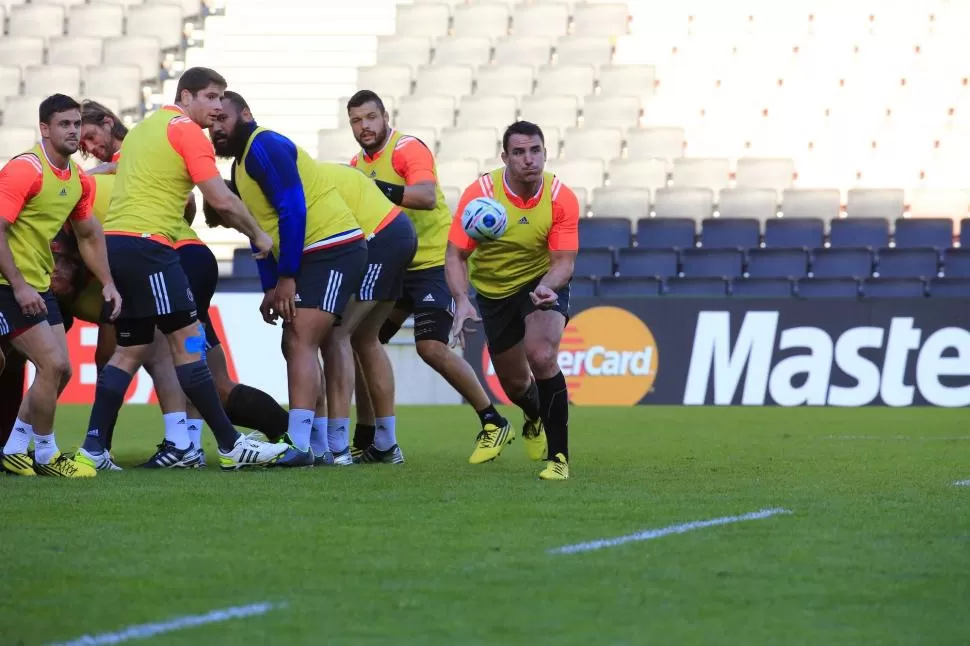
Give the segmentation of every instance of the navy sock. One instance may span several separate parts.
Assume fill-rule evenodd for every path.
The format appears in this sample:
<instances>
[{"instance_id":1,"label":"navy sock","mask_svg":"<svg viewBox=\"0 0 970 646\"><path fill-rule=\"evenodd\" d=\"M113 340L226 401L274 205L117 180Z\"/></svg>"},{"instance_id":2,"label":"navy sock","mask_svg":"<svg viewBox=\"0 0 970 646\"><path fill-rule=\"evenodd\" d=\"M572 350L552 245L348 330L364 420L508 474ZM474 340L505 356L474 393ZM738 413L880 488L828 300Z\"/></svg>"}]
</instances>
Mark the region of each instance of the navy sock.
<instances>
[{"instance_id":1,"label":"navy sock","mask_svg":"<svg viewBox=\"0 0 970 646\"><path fill-rule=\"evenodd\" d=\"M507 420L495 409L494 405L491 404L487 407L476 413L480 416L480 421L483 427L487 424L493 424L501 428L507 424Z\"/></svg>"},{"instance_id":2,"label":"navy sock","mask_svg":"<svg viewBox=\"0 0 970 646\"><path fill-rule=\"evenodd\" d=\"M376 426L357 423L355 426L353 441L353 446L361 450L364 450L370 446L374 442L376 430Z\"/></svg>"},{"instance_id":3,"label":"navy sock","mask_svg":"<svg viewBox=\"0 0 970 646\"><path fill-rule=\"evenodd\" d=\"M540 404L541 417L546 430L549 460L560 452L568 461L568 415L569 407L567 386L564 375L560 372L552 378L536 382Z\"/></svg>"},{"instance_id":4,"label":"navy sock","mask_svg":"<svg viewBox=\"0 0 970 646\"><path fill-rule=\"evenodd\" d=\"M534 379L525 393L519 397L512 400L515 405L522 409L527 419L534 421L540 418L540 397L538 387Z\"/></svg>"},{"instance_id":5,"label":"navy sock","mask_svg":"<svg viewBox=\"0 0 970 646\"><path fill-rule=\"evenodd\" d=\"M87 435L82 448L91 453L100 453L108 448L108 438L112 436L119 412L124 400L124 396L133 379L132 375L112 365L106 365L98 377L96 388L95 399L90 416Z\"/></svg>"},{"instance_id":6,"label":"navy sock","mask_svg":"<svg viewBox=\"0 0 970 646\"><path fill-rule=\"evenodd\" d=\"M228 395L225 409L228 417L234 425L252 429L263 433L269 440L275 442L287 432L289 415L268 393L244 384L237 384Z\"/></svg>"},{"instance_id":7,"label":"navy sock","mask_svg":"<svg viewBox=\"0 0 970 646\"><path fill-rule=\"evenodd\" d=\"M220 449L228 452L233 446L240 435L230 421L222 405L213 379L206 363L202 360L176 366L176 374L183 391L192 403L198 410L214 434Z\"/></svg>"}]
</instances>

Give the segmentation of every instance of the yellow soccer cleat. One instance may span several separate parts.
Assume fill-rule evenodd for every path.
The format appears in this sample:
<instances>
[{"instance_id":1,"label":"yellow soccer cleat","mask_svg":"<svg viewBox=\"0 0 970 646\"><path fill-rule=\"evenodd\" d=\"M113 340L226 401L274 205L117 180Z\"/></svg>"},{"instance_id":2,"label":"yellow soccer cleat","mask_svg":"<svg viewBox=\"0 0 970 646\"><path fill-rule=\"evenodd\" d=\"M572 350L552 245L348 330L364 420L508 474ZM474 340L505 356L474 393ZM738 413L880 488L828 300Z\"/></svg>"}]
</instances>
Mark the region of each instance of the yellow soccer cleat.
<instances>
[{"instance_id":1,"label":"yellow soccer cleat","mask_svg":"<svg viewBox=\"0 0 970 646\"><path fill-rule=\"evenodd\" d=\"M475 449L469 459L469 464L480 464L494 460L499 456L506 445L511 443L515 437L514 427L509 423L502 427L488 423L477 436Z\"/></svg>"},{"instance_id":2,"label":"yellow soccer cleat","mask_svg":"<svg viewBox=\"0 0 970 646\"><path fill-rule=\"evenodd\" d=\"M526 419L523 426L522 435L527 454L530 460L535 461L540 461L546 459L547 449L547 439L541 419L533 421Z\"/></svg>"},{"instance_id":3,"label":"yellow soccer cleat","mask_svg":"<svg viewBox=\"0 0 970 646\"><path fill-rule=\"evenodd\" d=\"M537 476L542 480L565 480L569 478L569 471L567 462L565 456L561 453L557 453L554 457L547 462L547 467Z\"/></svg>"},{"instance_id":4,"label":"yellow soccer cleat","mask_svg":"<svg viewBox=\"0 0 970 646\"><path fill-rule=\"evenodd\" d=\"M35 463L35 470L38 476L43 476L73 478L80 478L95 477L98 471L89 465L78 462L58 452L52 457L51 462L47 464Z\"/></svg>"},{"instance_id":5,"label":"yellow soccer cleat","mask_svg":"<svg viewBox=\"0 0 970 646\"><path fill-rule=\"evenodd\" d=\"M16 454L3 454L0 464L3 471L16 475L25 476L36 476L33 459L26 453L18 453Z\"/></svg>"}]
</instances>

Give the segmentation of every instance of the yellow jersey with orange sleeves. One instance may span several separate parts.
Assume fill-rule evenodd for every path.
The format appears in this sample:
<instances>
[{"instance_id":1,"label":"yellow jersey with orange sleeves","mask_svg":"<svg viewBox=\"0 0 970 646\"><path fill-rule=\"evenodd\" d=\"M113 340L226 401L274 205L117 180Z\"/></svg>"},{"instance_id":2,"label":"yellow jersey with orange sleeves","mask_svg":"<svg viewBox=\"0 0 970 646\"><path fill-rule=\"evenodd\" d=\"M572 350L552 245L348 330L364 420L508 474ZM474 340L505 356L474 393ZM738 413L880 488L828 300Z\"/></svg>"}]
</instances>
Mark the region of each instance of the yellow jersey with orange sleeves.
<instances>
[{"instance_id":1,"label":"yellow jersey with orange sleeves","mask_svg":"<svg viewBox=\"0 0 970 646\"><path fill-rule=\"evenodd\" d=\"M352 211L366 238L370 238L389 224L403 210L387 198L381 190L361 170L346 164L322 162L319 165L326 182L335 186L342 199Z\"/></svg>"},{"instance_id":2,"label":"yellow jersey with orange sleeves","mask_svg":"<svg viewBox=\"0 0 970 646\"><path fill-rule=\"evenodd\" d=\"M111 201L104 227L107 235L133 235L148 238L172 247L185 234L183 214L187 198L195 185L219 176L212 145L205 133L178 106L165 106L134 127L124 139L120 152Z\"/></svg>"},{"instance_id":3,"label":"yellow jersey with orange sleeves","mask_svg":"<svg viewBox=\"0 0 970 646\"><path fill-rule=\"evenodd\" d=\"M349 206L342 200L335 186L327 181L317 161L301 148L294 145L296 152L296 165L303 189L306 207L305 234L303 244L303 253L325 249L363 238L363 233ZM273 256L280 261L280 245L279 216L259 185L246 171L246 161L255 138L262 132L269 131L265 128L257 127L253 130L241 158L233 163L233 177L240 197L252 214L261 229L271 236L274 244Z\"/></svg>"},{"instance_id":4,"label":"yellow jersey with orange sleeves","mask_svg":"<svg viewBox=\"0 0 970 646\"><path fill-rule=\"evenodd\" d=\"M408 270L419 270L442 266L444 262L451 216L447 203L437 179L437 175L432 153L425 144L416 138L393 130L382 151L369 158L362 149L350 163L371 178L394 184L407 186L429 181L435 182L436 205L432 210L402 209L413 222L418 237L418 249Z\"/></svg>"},{"instance_id":5,"label":"yellow jersey with orange sleeves","mask_svg":"<svg viewBox=\"0 0 970 646\"><path fill-rule=\"evenodd\" d=\"M579 204L575 194L551 173L545 171L539 191L529 199L514 195L505 181L503 167L482 176L466 189L461 198L449 235L449 241L465 251L472 251L468 261L470 281L479 294L494 299L510 296L547 272L550 265L550 251L578 251ZM472 241L463 229L460 216L469 202L478 197L492 197L505 207L508 219L507 229L500 239L481 242Z\"/></svg>"},{"instance_id":6,"label":"yellow jersey with orange sleeves","mask_svg":"<svg viewBox=\"0 0 970 646\"><path fill-rule=\"evenodd\" d=\"M114 185L115 176L112 174L97 174L91 175L95 188L94 197L92 207L92 213L99 221L103 225L108 212Z\"/></svg>"},{"instance_id":7,"label":"yellow jersey with orange sleeves","mask_svg":"<svg viewBox=\"0 0 970 646\"><path fill-rule=\"evenodd\" d=\"M68 220L81 221L91 216L92 181L71 159L68 168L63 170L52 167L42 146L38 144L33 149L10 160L0 171L0 216L9 223L6 236L15 263L27 283L40 293L50 289L54 260L50 245ZM11 284L0 274L0 284Z\"/></svg>"}]
</instances>

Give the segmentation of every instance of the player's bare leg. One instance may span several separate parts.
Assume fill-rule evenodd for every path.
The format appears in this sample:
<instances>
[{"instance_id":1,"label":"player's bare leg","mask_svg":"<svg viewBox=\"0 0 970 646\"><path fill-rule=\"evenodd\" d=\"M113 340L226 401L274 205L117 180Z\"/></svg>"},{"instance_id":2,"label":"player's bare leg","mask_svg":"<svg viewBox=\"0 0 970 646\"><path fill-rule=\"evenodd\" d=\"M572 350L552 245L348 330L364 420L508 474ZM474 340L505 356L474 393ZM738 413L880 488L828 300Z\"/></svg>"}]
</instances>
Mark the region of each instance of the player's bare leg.
<instances>
[{"instance_id":1,"label":"player's bare leg","mask_svg":"<svg viewBox=\"0 0 970 646\"><path fill-rule=\"evenodd\" d=\"M540 478L548 480L563 480L568 478L568 425L569 405L566 381L558 363L559 348L565 325L565 318L561 313L551 310L536 310L525 317L525 337L523 343L524 351L537 388L542 422L545 428L548 445L548 460L546 468L540 473Z\"/></svg>"}]
</instances>

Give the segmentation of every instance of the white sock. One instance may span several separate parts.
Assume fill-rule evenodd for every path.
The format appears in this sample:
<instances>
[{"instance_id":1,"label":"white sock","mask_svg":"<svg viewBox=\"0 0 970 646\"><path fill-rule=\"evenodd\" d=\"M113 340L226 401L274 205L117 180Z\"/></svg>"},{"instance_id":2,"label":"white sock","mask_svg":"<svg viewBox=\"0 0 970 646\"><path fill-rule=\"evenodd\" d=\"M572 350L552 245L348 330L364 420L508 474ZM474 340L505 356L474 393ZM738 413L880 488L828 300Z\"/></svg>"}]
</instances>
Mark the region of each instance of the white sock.
<instances>
[{"instance_id":1,"label":"white sock","mask_svg":"<svg viewBox=\"0 0 970 646\"><path fill-rule=\"evenodd\" d=\"M350 436L349 426L350 422L349 418L343 418L339 419L331 418L328 421L328 441L331 451L336 454L341 453L349 448Z\"/></svg>"},{"instance_id":2,"label":"white sock","mask_svg":"<svg viewBox=\"0 0 970 646\"><path fill-rule=\"evenodd\" d=\"M307 451L310 447L311 433L314 415L314 411L303 409L291 409L289 412L288 430L287 432L293 445L301 451Z\"/></svg>"},{"instance_id":3,"label":"white sock","mask_svg":"<svg viewBox=\"0 0 970 646\"><path fill-rule=\"evenodd\" d=\"M2 452L8 455L19 454L26 454L28 450L30 442L34 437L33 427L18 417L14 425Z\"/></svg>"},{"instance_id":4,"label":"white sock","mask_svg":"<svg viewBox=\"0 0 970 646\"><path fill-rule=\"evenodd\" d=\"M48 436L34 434L35 448L35 462L41 464L49 464L56 453L58 453L58 449L53 431Z\"/></svg>"},{"instance_id":5,"label":"white sock","mask_svg":"<svg viewBox=\"0 0 970 646\"><path fill-rule=\"evenodd\" d=\"M376 418L375 423L375 428L374 445L376 449L383 451L387 451L397 443L396 439L395 424L396 419L393 415L392 417Z\"/></svg>"},{"instance_id":6,"label":"white sock","mask_svg":"<svg viewBox=\"0 0 970 646\"><path fill-rule=\"evenodd\" d=\"M329 451L328 432L328 418L324 417L317 417L313 419L310 441L310 445L315 456L319 456Z\"/></svg>"},{"instance_id":7,"label":"white sock","mask_svg":"<svg viewBox=\"0 0 970 646\"><path fill-rule=\"evenodd\" d=\"M186 414L183 412L176 412L163 415L163 419L165 431L165 439L172 442L177 449L183 450L189 447L190 441L187 426Z\"/></svg>"},{"instance_id":8,"label":"white sock","mask_svg":"<svg viewBox=\"0 0 970 646\"><path fill-rule=\"evenodd\" d=\"M198 449L202 450L202 436L204 425L204 421L200 419L192 419L186 418L186 427L190 442Z\"/></svg>"}]
</instances>

